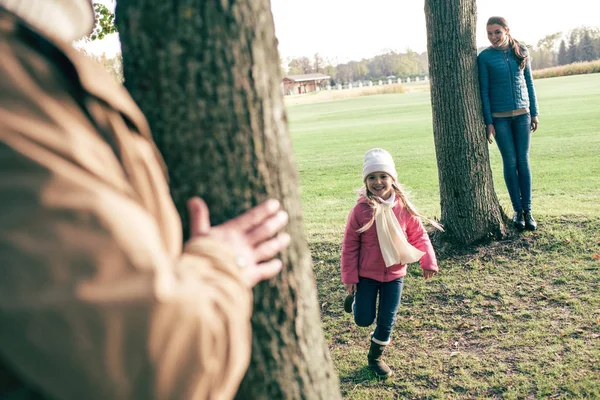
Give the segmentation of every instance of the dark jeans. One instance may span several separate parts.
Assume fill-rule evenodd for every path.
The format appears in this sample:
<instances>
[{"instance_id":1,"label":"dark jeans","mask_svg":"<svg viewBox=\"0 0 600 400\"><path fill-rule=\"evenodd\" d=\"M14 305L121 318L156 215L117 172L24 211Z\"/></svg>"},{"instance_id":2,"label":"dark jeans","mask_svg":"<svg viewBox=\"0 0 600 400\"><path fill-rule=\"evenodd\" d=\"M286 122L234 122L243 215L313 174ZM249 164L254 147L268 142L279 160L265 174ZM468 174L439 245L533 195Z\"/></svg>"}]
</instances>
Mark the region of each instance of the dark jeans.
<instances>
[{"instance_id":1,"label":"dark jeans","mask_svg":"<svg viewBox=\"0 0 600 400\"><path fill-rule=\"evenodd\" d=\"M514 211L531 211L531 200L532 182L529 158L529 153L531 133L531 118L529 114L524 114L515 117L497 118L493 118L493 123L496 133L495 138L503 160L504 177Z\"/></svg>"},{"instance_id":2,"label":"dark jeans","mask_svg":"<svg viewBox=\"0 0 600 400\"><path fill-rule=\"evenodd\" d=\"M355 296L354 309L354 318L357 325L364 327L370 326L376 321L376 328L373 335L374 341L380 344L389 344L392 329L395 323L397 310L401 300L401 295L403 284L403 279L401 278L388 282L382 282L360 277ZM379 294L379 305L377 308L377 298Z\"/></svg>"}]
</instances>

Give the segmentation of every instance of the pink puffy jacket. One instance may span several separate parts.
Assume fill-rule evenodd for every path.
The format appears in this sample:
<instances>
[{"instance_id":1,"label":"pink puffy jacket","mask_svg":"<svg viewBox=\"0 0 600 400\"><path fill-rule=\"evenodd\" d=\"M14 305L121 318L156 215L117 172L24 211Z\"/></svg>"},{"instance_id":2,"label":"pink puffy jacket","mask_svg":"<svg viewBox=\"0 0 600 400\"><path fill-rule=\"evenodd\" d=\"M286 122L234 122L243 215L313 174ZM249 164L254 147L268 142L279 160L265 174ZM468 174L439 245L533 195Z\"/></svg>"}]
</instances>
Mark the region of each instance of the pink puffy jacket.
<instances>
[{"instance_id":1,"label":"pink puffy jacket","mask_svg":"<svg viewBox=\"0 0 600 400\"><path fill-rule=\"evenodd\" d=\"M364 233L356 232L371 220L373 212L365 197L361 196L349 215L343 239L341 261L341 276L343 284L354 284L359 282L359 276L383 282L388 282L406 275L407 271L407 264L399 264L386 268L380 248L375 223ZM438 271L437 259L428 235L419 218L412 215L396 201L393 211L406 235L408 242L425 253L420 260L421 269L426 270Z\"/></svg>"}]
</instances>

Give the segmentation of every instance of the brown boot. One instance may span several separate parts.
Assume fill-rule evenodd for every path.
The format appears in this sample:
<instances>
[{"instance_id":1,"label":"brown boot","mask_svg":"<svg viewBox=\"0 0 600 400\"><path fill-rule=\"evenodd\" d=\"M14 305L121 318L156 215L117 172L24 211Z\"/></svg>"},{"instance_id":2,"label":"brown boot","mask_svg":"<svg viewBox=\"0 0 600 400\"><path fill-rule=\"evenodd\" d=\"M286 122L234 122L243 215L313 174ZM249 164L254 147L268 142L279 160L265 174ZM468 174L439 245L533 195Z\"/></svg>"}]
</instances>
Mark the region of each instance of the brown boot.
<instances>
[{"instance_id":1,"label":"brown boot","mask_svg":"<svg viewBox=\"0 0 600 400\"><path fill-rule=\"evenodd\" d=\"M382 354L386 346L387 345L381 345L371 341L370 348L368 355L368 364L371 369L375 372L378 377L385 379L392 376L393 372L388 366L382 359Z\"/></svg>"}]
</instances>

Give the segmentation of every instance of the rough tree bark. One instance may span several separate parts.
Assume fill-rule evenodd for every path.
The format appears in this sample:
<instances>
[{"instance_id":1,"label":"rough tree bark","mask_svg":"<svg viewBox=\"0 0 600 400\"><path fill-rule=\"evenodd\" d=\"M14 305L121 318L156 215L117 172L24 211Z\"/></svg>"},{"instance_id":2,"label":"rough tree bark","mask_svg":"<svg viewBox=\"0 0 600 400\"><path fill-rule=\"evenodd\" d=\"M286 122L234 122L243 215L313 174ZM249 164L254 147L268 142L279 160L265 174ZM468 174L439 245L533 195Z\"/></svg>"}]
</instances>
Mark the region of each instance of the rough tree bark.
<instances>
[{"instance_id":1,"label":"rough tree bark","mask_svg":"<svg viewBox=\"0 0 600 400\"><path fill-rule=\"evenodd\" d=\"M210 208L212 224L217 224L237 215L267 198L279 198L290 217L288 231L292 237L292 244L282 257L285 267L280 277L256 287L253 320L253 347L251 364L238 393L238 398L259 399L340 399L339 385L322 331L310 256L301 221L297 173L293 157L280 85L281 79L277 46L269 0L119 0L117 4L117 23L122 45L125 85L148 118L155 139L169 169L171 191L187 231L186 199L196 194L204 198Z\"/></svg>"},{"instance_id":2,"label":"rough tree bark","mask_svg":"<svg viewBox=\"0 0 600 400\"><path fill-rule=\"evenodd\" d=\"M476 57L477 53L475 41L476 17L476 0L425 0L425 9L434 135L440 187L441 207L441 219L450 238L460 243L467 244L486 239L503 237L505 233L504 216L494 190L481 108Z\"/></svg>"}]
</instances>

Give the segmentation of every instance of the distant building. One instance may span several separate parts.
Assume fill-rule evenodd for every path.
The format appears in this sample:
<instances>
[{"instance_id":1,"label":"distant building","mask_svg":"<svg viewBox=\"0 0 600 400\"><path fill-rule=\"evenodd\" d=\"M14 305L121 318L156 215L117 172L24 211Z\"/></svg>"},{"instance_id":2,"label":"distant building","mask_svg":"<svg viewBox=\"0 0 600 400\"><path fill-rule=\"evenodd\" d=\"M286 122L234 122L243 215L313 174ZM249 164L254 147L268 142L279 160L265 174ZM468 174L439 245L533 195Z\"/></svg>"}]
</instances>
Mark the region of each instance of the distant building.
<instances>
[{"instance_id":1,"label":"distant building","mask_svg":"<svg viewBox=\"0 0 600 400\"><path fill-rule=\"evenodd\" d=\"M320 86L323 81L326 81L332 79L328 75L317 73L312 74L292 75L283 77L283 91L284 95L289 95L302 94L320 90Z\"/></svg>"}]
</instances>

